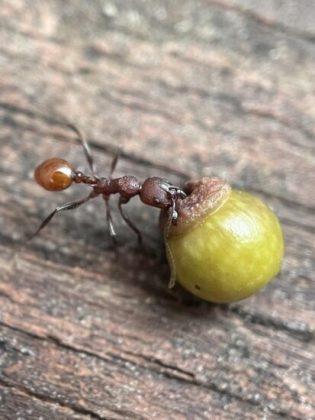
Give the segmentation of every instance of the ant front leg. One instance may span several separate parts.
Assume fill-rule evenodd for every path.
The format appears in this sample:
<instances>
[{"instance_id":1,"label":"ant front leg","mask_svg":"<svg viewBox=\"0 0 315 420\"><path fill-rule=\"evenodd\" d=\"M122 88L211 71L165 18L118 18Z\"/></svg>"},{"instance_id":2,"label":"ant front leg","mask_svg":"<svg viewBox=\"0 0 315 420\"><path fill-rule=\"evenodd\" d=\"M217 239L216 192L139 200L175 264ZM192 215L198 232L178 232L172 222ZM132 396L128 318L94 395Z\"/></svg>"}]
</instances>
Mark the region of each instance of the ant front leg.
<instances>
[{"instance_id":1,"label":"ant front leg","mask_svg":"<svg viewBox=\"0 0 315 420\"><path fill-rule=\"evenodd\" d=\"M111 212L109 204L109 196L105 195L103 195L103 198L105 203L106 211L106 215L109 232L110 236L112 239L114 246L117 246L117 237L114 225L111 214Z\"/></svg>"},{"instance_id":2,"label":"ant front leg","mask_svg":"<svg viewBox=\"0 0 315 420\"><path fill-rule=\"evenodd\" d=\"M122 197L120 197L118 205L120 214L123 219L128 226L132 229L137 236L137 240L139 245L143 244L142 243L142 236L140 231L131 221L124 213L123 211L122 204L126 204L129 200L129 199Z\"/></svg>"}]
</instances>

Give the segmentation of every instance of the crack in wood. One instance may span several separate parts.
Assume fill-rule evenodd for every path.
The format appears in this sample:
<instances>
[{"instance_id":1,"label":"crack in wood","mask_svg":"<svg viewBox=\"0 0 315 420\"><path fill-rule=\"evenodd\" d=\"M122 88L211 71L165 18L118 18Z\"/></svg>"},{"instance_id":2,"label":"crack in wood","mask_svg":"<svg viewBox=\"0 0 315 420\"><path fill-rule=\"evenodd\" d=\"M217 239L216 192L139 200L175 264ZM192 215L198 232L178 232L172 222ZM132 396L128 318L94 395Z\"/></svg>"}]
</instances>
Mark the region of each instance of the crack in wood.
<instances>
[{"instance_id":1,"label":"crack in wood","mask_svg":"<svg viewBox=\"0 0 315 420\"><path fill-rule=\"evenodd\" d=\"M315 211L315 207L309 206L303 203L298 202L290 198L280 195L277 193L271 192L263 189L251 187L250 186L246 188L248 191L264 195L265 197L273 199L277 199L289 208L293 208L297 210L302 210L306 212L310 215L313 215Z\"/></svg>"},{"instance_id":2,"label":"crack in wood","mask_svg":"<svg viewBox=\"0 0 315 420\"><path fill-rule=\"evenodd\" d=\"M310 225L299 221L290 219L286 217L281 217L280 219L282 224L284 225L291 226L302 229L309 233L311 233L309 232L315 233L315 226Z\"/></svg>"},{"instance_id":3,"label":"crack in wood","mask_svg":"<svg viewBox=\"0 0 315 420\"><path fill-rule=\"evenodd\" d=\"M152 356L146 355L142 353L136 353L129 351L124 350L124 354L132 356L147 362L151 363L158 366L155 368L155 372L164 374L171 379L176 379L180 381L184 381L196 385L200 385L196 378L195 374L191 372L181 368L175 365L166 363L161 360L156 358ZM124 362L129 363L133 363L128 359L121 356L117 356L117 355L113 353L109 353L114 359L118 359ZM137 367L142 367L141 364L134 363ZM164 369L161 371L158 367L159 366Z\"/></svg>"},{"instance_id":4,"label":"crack in wood","mask_svg":"<svg viewBox=\"0 0 315 420\"><path fill-rule=\"evenodd\" d=\"M103 420L109 420L108 417L103 417L92 411L76 405L74 404L68 404L61 401L57 399L51 398L46 395L41 394L37 392L32 391L27 387L20 385L22 384L17 385L5 380L3 373L0 376L0 385L4 387L17 390L22 393L29 397L34 398L42 402L51 404L55 404L62 408L65 408L72 411L73 413L88 416L92 419Z\"/></svg>"},{"instance_id":5,"label":"crack in wood","mask_svg":"<svg viewBox=\"0 0 315 420\"><path fill-rule=\"evenodd\" d=\"M305 31L294 29L289 27L274 20L266 18L252 11L248 8L240 6L236 4L231 4L224 0L206 0L206 3L216 6L221 9L234 11L240 14L249 19L251 19L264 27L290 37L296 38L310 43L315 43L315 36Z\"/></svg>"},{"instance_id":6,"label":"crack in wood","mask_svg":"<svg viewBox=\"0 0 315 420\"><path fill-rule=\"evenodd\" d=\"M228 309L229 311L240 316L241 318L254 324L256 324L282 331L286 331L294 338L300 341L307 343L314 341L314 331L306 324L301 322L297 322L291 321L285 322L279 319L275 319L267 316L268 315L263 316L260 314L251 312L245 309L240 306L229 306Z\"/></svg>"}]
</instances>

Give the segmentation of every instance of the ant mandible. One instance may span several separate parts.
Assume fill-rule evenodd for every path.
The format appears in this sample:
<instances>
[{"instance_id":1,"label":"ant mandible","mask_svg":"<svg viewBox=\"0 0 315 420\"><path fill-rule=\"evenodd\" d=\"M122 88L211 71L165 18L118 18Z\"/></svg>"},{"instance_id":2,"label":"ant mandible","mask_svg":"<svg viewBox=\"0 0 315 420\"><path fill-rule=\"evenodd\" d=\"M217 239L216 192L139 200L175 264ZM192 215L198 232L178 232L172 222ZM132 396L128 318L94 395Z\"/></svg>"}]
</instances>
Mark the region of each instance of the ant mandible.
<instances>
[{"instance_id":1,"label":"ant mandible","mask_svg":"<svg viewBox=\"0 0 315 420\"><path fill-rule=\"evenodd\" d=\"M165 230L166 235L172 223L175 225L178 217L177 208L178 201L186 198L186 193L178 187L171 184L165 179L158 177L149 177L141 184L135 176L128 175L117 178L111 178L117 164L119 154L116 154L111 164L110 173L109 177L101 177L96 175L94 161L87 141L78 128L74 125L68 122L64 124L74 132L81 142L87 162L91 171L91 175L86 175L80 171L76 171L68 161L60 158L51 158L45 161L36 168L35 173L35 179L38 184L47 190L52 191L59 191L67 189L74 183L79 184L84 184L91 188L91 192L86 197L55 208L41 224L33 236L38 234L52 219L58 213L68 210L73 210L87 202L91 199L96 197L101 196L105 202L107 222L110 235L116 245L116 233L111 215L109 204L109 199L112 194L119 194L118 208L121 216L128 226L134 231L137 236L139 245L142 241L142 237L140 231L130 220L125 214L122 206L127 203L132 198L138 195L143 203L150 206L166 210L168 217Z\"/></svg>"}]
</instances>

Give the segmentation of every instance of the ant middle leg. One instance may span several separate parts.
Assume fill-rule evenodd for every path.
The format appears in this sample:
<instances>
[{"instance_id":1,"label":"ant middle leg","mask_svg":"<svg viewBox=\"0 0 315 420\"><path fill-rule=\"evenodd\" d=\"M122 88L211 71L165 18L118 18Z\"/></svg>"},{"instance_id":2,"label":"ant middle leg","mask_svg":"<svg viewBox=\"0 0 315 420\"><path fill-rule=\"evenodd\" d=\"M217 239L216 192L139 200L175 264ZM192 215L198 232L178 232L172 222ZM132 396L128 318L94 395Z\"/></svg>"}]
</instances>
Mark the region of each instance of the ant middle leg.
<instances>
[{"instance_id":1,"label":"ant middle leg","mask_svg":"<svg viewBox=\"0 0 315 420\"><path fill-rule=\"evenodd\" d=\"M71 202L61 206L56 207L43 221L40 225L39 227L31 237L30 239L34 238L37 234L38 235L41 230L46 227L48 223L52 220L55 215L63 211L72 210L77 208L88 201L92 198L94 198L97 194L94 193L94 190L93 192L88 195L88 196L76 201Z\"/></svg>"},{"instance_id":2,"label":"ant middle leg","mask_svg":"<svg viewBox=\"0 0 315 420\"><path fill-rule=\"evenodd\" d=\"M109 232L110 236L112 239L114 246L118 245L117 244L117 236L112 218L111 214L111 210L109 204L109 196L105 195L103 195L103 198L105 203L106 211L106 215Z\"/></svg>"},{"instance_id":3,"label":"ant middle leg","mask_svg":"<svg viewBox=\"0 0 315 420\"><path fill-rule=\"evenodd\" d=\"M122 205L127 203L129 200L130 199L125 199L122 197L120 197L118 204L119 211L121 216L125 222L134 232L137 236L137 240L139 245L143 244L142 243L142 236L140 231L131 221L125 214L123 210Z\"/></svg>"}]
</instances>

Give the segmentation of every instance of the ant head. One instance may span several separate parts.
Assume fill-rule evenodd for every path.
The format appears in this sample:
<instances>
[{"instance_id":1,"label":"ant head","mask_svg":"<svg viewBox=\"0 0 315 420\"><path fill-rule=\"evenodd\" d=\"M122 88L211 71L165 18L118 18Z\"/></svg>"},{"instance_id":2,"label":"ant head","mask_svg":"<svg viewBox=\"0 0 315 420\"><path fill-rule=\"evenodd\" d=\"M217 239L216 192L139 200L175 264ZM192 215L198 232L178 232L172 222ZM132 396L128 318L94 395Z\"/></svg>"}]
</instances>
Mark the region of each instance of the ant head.
<instances>
[{"instance_id":1,"label":"ant head","mask_svg":"<svg viewBox=\"0 0 315 420\"><path fill-rule=\"evenodd\" d=\"M142 202L148 205L155 207L164 209L169 207L171 203L170 196L170 189L171 184L167 180L157 177L151 177L146 179L143 184L140 193L140 198Z\"/></svg>"},{"instance_id":2,"label":"ant head","mask_svg":"<svg viewBox=\"0 0 315 420\"><path fill-rule=\"evenodd\" d=\"M58 158L52 158L45 161L36 168L34 174L36 182L41 186L47 190L52 191L58 191L63 190L67 188L72 184L74 171L71 165L66 161L62 159Z\"/></svg>"}]
</instances>

